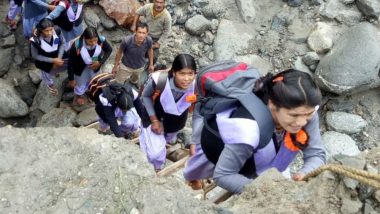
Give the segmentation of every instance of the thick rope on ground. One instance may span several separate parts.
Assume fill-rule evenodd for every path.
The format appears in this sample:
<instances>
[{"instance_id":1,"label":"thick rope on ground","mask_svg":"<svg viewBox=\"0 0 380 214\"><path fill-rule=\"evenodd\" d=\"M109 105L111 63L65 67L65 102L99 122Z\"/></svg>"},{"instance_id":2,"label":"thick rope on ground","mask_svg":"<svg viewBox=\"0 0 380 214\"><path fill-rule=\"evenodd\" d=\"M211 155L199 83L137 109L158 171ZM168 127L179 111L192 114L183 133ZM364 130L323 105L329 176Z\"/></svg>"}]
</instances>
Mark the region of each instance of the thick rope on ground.
<instances>
[{"instance_id":1,"label":"thick rope on ground","mask_svg":"<svg viewBox=\"0 0 380 214\"><path fill-rule=\"evenodd\" d=\"M303 179L303 180L307 180L312 177L314 177L318 175L322 172L326 170L328 170L345 176L356 180L362 183L373 187L377 189L380 189L380 174L371 173L367 171L361 170L354 168L346 166L334 164L328 164L322 166L306 175Z\"/></svg>"}]
</instances>

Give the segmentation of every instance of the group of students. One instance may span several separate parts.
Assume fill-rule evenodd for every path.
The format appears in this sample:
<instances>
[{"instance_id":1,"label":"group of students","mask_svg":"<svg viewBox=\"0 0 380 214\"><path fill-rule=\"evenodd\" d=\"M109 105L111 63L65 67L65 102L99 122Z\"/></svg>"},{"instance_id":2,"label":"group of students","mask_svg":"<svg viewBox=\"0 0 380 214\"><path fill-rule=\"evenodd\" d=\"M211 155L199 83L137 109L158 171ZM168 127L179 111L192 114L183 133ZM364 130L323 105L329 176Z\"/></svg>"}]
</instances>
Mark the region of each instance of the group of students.
<instances>
[{"instance_id":1,"label":"group of students","mask_svg":"<svg viewBox=\"0 0 380 214\"><path fill-rule=\"evenodd\" d=\"M217 185L233 193L241 193L246 185L268 169L274 167L286 176L297 181L303 179L306 174L326 163L326 152L322 143L317 110L321 101L321 92L309 74L293 69L289 69L274 75L270 73L257 80L254 89L250 93L255 94L263 104L265 111L269 112L269 122L274 124L273 129L263 129L257 120L249 111L259 111L259 106L249 109L241 104L222 111L206 121L201 114L201 105L197 102L194 108L192 126L193 126L192 143L190 150L190 158L184 170L184 176L194 190L201 188L201 179L213 178ZM172 143L179 131L184 128L188 117L188 113L194 101L194 97L197 92L196 88L197 68L194 58L187 54L179 54L175 58L171 67L165 71L158 71L153 73L145 84L139 99L136 91L134 97L129 99L136 109L141 120L140 147L146 154L149 162L153 165L155 170L159 171L164 167L166 154L166 144ZM296 173L291 176L289 166L299 152L302 152L304 163L302 168ZM261 146L261 135L270 135L269 143Z\"/></svg>"},{"instance_id":2,"label":"group of students","mask_svg":"<svg viewBox=\"0 0 380 214\"><path fill-rule=\"evenodd\" d=\"M200 179L213 178L217 185L233 193L241 193L246 185L268 169L274 167L289 176L289 166L297 153L303 151L304 166L291 177L295 180L301 180L308 173L325 163L325 150L321 140L317 111L321 98L321 93L310 75L296 70L290 69L274 75L270 73L258 79L252 93L257 95L270 113L270 120L276 126L271 130L261 129L259 124L246 107L238 105L218 113L206 123L218 132L216 133L205 126L205 121L200 112L201 106L196 104L193 113L193 133L190 151L191 156L184 170L184 177L194 189L200 188ZM111 99L106 89L97 94L95 98L95 109L99 116L101 132L110 128L116 137L124 137L140 129L140 145L155 170L159 171L164 167L166 154L166 144L175 141L177 133L185 126L190 108L195 103L197 67L194 58L188 54L178 54L169 69L152 72L152 54L148 53L150 59L148 68L151 73L144 85L132 86L126 82L120 82L114 87L122 87L122 91ZM75 102L84 104L84 96L90 82L99 77L97 75L100 68L109 57L113 50L104 37L98 35L95 29L90 27L81 32L82 6L74 0L70 0L71 5L58 4L49 15L44 13L36 27L37 31L35 35L30 34L31 52L37 66L42 72L42 79L54 96L58 93L53 83L54 74L67 68L69 76L69 85L73 87L76 95ZM64 10L72 29L55 28L52 19L57 18ZM118 67L122 54L129 55L128 51L123 50L129 40L124 40L115 61L114 75L120 72ZM262 132L266 132L272 136L269 143L263 147L259 146ZM149 40L145 40L150 53L153 46L159 44ZM136 32L147 27L135 24ZM145 8L161 6L154 4ZM67 60L64 59L65 51L67 51ZM39 0L29 0L25 2L35 2ZM136 74L132 82L136 84ZM116 120L121 118L121 126ZM47 3L40 5L47 8ZM155 0L155 2L165 2L162 0ZM33 16L33 21L39 16ZM79 35L79 39L72 40ZM128 65L128 61L121 62ZM140 57L145 53L141 51Z\"/></svg>"}]
</instances>

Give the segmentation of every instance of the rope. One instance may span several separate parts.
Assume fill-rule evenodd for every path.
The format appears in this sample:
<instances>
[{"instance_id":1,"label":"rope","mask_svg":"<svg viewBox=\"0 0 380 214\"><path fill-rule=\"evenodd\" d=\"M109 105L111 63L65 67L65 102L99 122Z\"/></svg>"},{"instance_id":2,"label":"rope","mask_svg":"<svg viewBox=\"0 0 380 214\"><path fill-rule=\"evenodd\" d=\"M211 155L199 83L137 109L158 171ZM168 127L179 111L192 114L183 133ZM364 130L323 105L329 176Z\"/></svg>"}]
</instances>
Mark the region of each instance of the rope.
<instances>
[{"instance_id":1,"label":"rope","mask_svg":"<svg viewBox=\"0 0 380 214\"><path fill-rule=\"evenodd\" d=\"M354 168L346 166L334 164L328 164L322 166L306 175L303 179L304 180L308 180L309 178L317 176L317 175L326 170L328 170L345 176L356 180L360 182L373 187L376 189L380 189L380 174L371 173L367 171L361 170Z\"/></svg>"}]
</instances>

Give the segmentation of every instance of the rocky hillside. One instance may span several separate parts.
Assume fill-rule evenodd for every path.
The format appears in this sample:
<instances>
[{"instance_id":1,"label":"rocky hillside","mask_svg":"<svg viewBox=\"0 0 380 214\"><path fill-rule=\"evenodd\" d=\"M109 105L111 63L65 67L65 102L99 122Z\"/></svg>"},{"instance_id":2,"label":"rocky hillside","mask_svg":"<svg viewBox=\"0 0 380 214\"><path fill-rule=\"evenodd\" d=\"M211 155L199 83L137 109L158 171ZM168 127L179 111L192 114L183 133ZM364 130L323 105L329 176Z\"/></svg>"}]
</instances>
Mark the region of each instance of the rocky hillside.
<instances>
[{"instance_id":1,"label":"rocky hillside","mask_svg":"<svg viewBox=\"0 0 380 214\"><path fill-rule=\"evenodd\" d=\"M97 120L93 105L82 108L72 105L73 93L64 90L66 75L62 73L56 80L59 95L53 98L42 84L39 72L30 61L28 43L22 36L22 22L15 31L9 31L5 23L0 23L0 127L6 127L0 129L0 213L29 213L38 212L67 213L71 212L90 213L240 213L258 211L293 213L380 213L380 192L352 180L326 172L307 183L284 180L275 172L268 172L252 184L245 193L218 206L194 199L194 194L179 177L157 178L135 145L112 137L99 136L94 130L70 128L85 126ZM168 9L173 18L173 32L168 41L162 46L159 63L169 65L177 53L184 52L192 54L200 67L225 59L234 59L252 64L258 68L262 74L295 68L312 74L323 91L324 99L319 112L323 138L330 161L378 173L380 156L379 146L380 108L379 76L380 64L380 4L377 0L194 0L166 0ZM101 34L105 36L116 50L123 37L129 34L128 26L136 8L143 3L136 0L86 0L85 11L85 25L96 27ZM0 1L0 15L4 18L8 7L8 1ZM107 73L112 67L115 51L103 69ZM21 129L7 127L45 127Z\"/></svg>"},{"instance_id":2,"label":"rocky hillside","mask_svg":"<svg viewBox=\"0 0 380 214\"><path fill-rule=\"evenodd\" d=\"M137 145L131 143L123 139L119 139L109 136L98 135L94 129L79 128L37 128L21 129L9 127L0 128L0 184L0 207L1 213L148 213L265 213L360 213L373 214L379 212L380 200L380 191L361 184L353 180L327 172L323 173L307 182L296 182L286 179L279 173L273 170L267 172L246 188L245 192L239 196L234 196L227 201L217 205L195 198L196 193L187 186L182 179L176 176L164 177L157 177ZM380 166L380 149L377 148L368 153L355 157L343 156L335 157L334 162L378 173Z\"/></svg>"}]
</instances>

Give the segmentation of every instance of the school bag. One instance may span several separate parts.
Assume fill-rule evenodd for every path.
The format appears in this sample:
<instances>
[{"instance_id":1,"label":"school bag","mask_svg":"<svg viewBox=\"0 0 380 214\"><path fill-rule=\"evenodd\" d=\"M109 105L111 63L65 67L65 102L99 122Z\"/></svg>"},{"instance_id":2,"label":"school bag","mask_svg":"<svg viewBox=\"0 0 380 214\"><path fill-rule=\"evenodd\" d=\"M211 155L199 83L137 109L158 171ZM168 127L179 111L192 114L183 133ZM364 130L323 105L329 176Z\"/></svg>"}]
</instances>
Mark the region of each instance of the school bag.
<instances>
[{"instance_id":1,"label":"school bag","mask_svg":"<svg viewBox=\"0 0 380 214\"><path fill-rule=\"evenodd\" d=\"M236 62L232 60L228 60L210 65L199 70L196 81L198 90L198 96L197 101L200 106L200 115L204 117L204 127L208 129L211 133L220 138L220 134L209 126L207 121L212 118L217 114L231 108L241 105L246 108L251 115L256 121L259 127L260 133L260 139L259 144L255 151L264 147L269 143L273 135L274 125L271 114L267 106L253 92L256 81L260 76L259 72L251 66L241 62Z\"/></svg>"}]
</instances>

